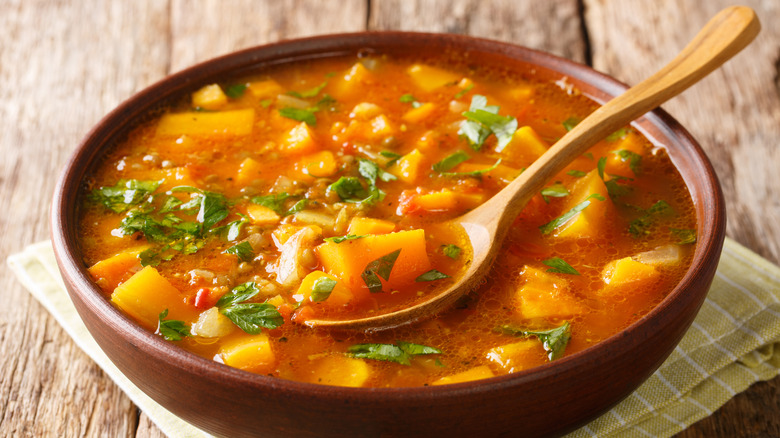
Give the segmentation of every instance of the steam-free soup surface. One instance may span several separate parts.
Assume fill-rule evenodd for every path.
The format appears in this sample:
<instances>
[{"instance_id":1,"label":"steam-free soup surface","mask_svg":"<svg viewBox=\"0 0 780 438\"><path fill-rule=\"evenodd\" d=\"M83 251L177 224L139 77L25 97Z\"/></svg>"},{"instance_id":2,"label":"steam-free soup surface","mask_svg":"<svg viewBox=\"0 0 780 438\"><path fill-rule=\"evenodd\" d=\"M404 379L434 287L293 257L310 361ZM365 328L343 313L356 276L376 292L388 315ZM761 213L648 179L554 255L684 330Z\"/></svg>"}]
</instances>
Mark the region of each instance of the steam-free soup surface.
<instances>
[{"instance_id":1,"label":"steam-free soup surface","mask_svg":"<svg viewBox=\"0 0 780 438\"><path fill-rule=\"evenodd\" d=\"M654 307L670 291L688 267L695 238L695 220L689 193L665 152L628 126L612 134L557 175L519 215L485 284L438 317L399 328L371 333L309 328L307 319L351 318L385 312L430 296L456 281L470 261L471 249L461 230L446 222L489 199L597 106L565 83L537 83L529 73L477 68L447 59L400 59L378 56L360 59L327 59L284 66L249 77L204 85L161 116L136 128L109 154L87 182L83 194L80 233L84 259L96 283L116 306L149 330L194 353L237 368L287 379L343 386L418 386L460 382L520 371L580 351L622 330Z\"/></svg>"}]
</instances>

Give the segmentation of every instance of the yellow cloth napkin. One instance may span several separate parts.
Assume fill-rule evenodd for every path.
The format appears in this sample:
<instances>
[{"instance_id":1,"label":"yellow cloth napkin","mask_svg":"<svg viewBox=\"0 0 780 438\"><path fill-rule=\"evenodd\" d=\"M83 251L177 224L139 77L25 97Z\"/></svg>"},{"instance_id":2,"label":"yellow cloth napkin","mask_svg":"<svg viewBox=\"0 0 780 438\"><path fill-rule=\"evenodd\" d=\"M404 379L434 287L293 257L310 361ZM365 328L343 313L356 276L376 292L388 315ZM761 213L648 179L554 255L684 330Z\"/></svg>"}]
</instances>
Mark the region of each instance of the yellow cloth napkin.
<instances>
[{"instance_id":1,"label":"yellow cloth napkin","mask_svg":"<svg viewBox=\"0 0 780 438\"><path fill-rule=\"evenodd\" d=\"M668 437L711 414L732 397L757 381L771 379L780 373L780 269L731 240L727 238L711 291L693 325L669 358L641 387L610 411L567 437L573 438L586 437ZM173 437L206 437L211 436L176 417L144 394L115 367L89 334L68 297L56 266L50 242L39 242L8 258L9 265L23 284L57 320L74 340L127 394L166 435Z\"/></svg>"}]
</instances>

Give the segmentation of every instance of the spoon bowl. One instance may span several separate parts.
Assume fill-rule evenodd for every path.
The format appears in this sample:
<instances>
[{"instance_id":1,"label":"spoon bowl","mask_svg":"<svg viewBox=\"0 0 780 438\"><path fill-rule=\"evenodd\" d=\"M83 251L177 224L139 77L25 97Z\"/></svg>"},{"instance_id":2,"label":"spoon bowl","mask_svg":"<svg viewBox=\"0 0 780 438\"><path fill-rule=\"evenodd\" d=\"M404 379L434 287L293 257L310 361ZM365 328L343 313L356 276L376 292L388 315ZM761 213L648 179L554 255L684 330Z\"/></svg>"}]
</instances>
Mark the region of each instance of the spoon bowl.
<instances>
[{"instance_id":1,"label":"spoon bowl","mask_svg":"<svg viewBox=\"0 0 780 438\"><path fill-rule=\"evenodd\" d=\"M382 330L417 321L434 315L450 307L462 296L477 288L488 273L514 219L534 195L539 192L550 179L589 148L612 132L678 94L700 80L746 47L760 32L760 22L750 7L734 6L720 11L671 62L651 76L599 108L569 131L518 177L484 204L452 221L464 229L473 249L473 257L466 271L457 282L445 290L425 301L403 309L370 317L346 320L327 320L311 319L306 321L307 326L367 330Z\"/></svg>"}]
</instances>

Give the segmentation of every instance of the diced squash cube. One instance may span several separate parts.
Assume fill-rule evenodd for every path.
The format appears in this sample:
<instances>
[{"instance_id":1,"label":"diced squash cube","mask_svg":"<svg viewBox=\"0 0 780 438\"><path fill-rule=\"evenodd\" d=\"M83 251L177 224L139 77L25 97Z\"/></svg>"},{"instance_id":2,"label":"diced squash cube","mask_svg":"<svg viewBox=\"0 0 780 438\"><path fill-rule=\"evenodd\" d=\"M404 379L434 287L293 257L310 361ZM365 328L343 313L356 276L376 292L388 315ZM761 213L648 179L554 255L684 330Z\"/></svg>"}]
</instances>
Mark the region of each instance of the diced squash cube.
<instances>
[{"instance_id":1,"label":"diced squash cube","mask_svg":"<svg viewBox=\"0 0 780 438\"><path fill-rule=\"evenodd\" d=\"M276 96L284 91L282 87L275 80L268 80L251 82L248 84L248 88L252 95L259 99L264 99L271 98Z\"/></svg>"},{"instance_id":2,"label":"diced squash cube","mask_svg":"<svg viewBox=\"0 0 780 438\"><path fill-rule=\"evenodd\" d=\"M280 216L273 210L267 207L259 205L251 204L246 209L247 214L254 225L264 226L273 225L279 222Z\"/></svg>"},{"instance_id":3,"label":"diced squash cube","mask_svg":"<svg viewBox=\"0 0 780 438\"><path fill-rule=\"evenodd\" d=\"M529 126L524 126L516 130L510 142L501 150L496 149L502 156L511 163L525 168L546 152L549 146L544 140L540 138L533 128Z\"/></svg>"},{"instance_id":4,"label":"diced squash cube","mask_svg":"<svg viewBox=\"0 0 780 438\"><path fill-rule=\"evenodd\" d=\"M364 102L356 105L350 114L350 118L355 118L359 120L368 120L379 115L383 112L382 108L375 104L371 103Z\"/></svg>"},{"instance_id":5,"label":"diced squash cube","mask_svg":"<svg viewBox=\"0 0 780 438\"><path fill-rule=\"evenodd\" d=\"M375 139L380 138L387 137L393 135L395 131L390 122L385 115L380 115L370 120L371 128L371 133L370 137Z\"/></svg>"},{"instance_id":6,"label":"diced squash cube","mask_svg":"<svg viewBox=\"0 0 780 438\"><path fill-rule=\"evenodd\" d=\"M418 207L428 211L446 211L470 209L474 208L481 204L484 200L484 195L480 193L469 194L443 189L443 190L423 195L419 195L415 197L414 202Z\"/></svg>"},{"instance_id":7,"label":"diced squash cube","mask_svg":"<svg viewBox=\"0 0 780 438\"><path fill-rule=\"evenodd\" d=\"M237 172L236 183L242 186L250 185L254 180L258 179L262 176L264 169L263 165L254 159L247 157L241 163Z\"/></svg>"},{"instance_id":8,"label":"diced squash cube","mask_svg":"<svg viewBox=\"0 0 780 438\"><path fill-rule=\"evenodd\" d=\"M218 84L212 84L203 87L192 94L192 105L197 108L197 107L209 110L217 110L226 105L228 100L226 95Z\"/></svg>"},{"instance_id":9,"label":"diced squash cube","mask_svg":"<svg viewBox=\"0 0 780 438\"><path fill-rule=\"evenodd\" d=\"M513 100L520 101L527 101L532 99L534 95L534 86L530 85L522 85L514 88L510 90L508 94Z\"/></svg>"},{"instance_id":10,"label":"diced squash cube","mask_svg":"<svg viewBox=\"0 0 780 438\"><path fill-rule=\"evenodd\" d=\"M496 347L489 350L485 357L502 368L508 373L520 371L540 364L540 358L543 358L543 350L540 341L529 339L518 342Z\"/></svg>"},{"instance_id":11,"label":"diced squash cube","mask_svg":"<svg viewBox=\"0 0 780 438\"><path fill-rule=\"evenodd\" d=\"M313 271L306 276L299 287L297 291L293 296L296 301L304 303L315 302L321 302L335 306L342 306L352 301L353 295L349 288L346 286L334 276L321 271ZM312 293L317 282L322 278L326 278L337 282L326 300L315 301L312 297Z\"/></svg>"},{"instance_id":12,"label":"diced squash cube","mask_svg":"<svg viewBox=\"0 0 780 438\"><path fill-rule=\"evenodd\" d=\"M524 283L517 291L515 297L515 303L521 316L526 319L547 318L553 317L564 318L582 313L583 307L568 292L568 282L564 279L536 268L526 266L521 273L521 277Z\"/></svg>"},{"instance_id":13,"label":"diced squash cube","mask_svg":"<svg viewBox=\"0 0 780 438\"><path fill-rule=\"evenodd\" d=\"M272 305L277 308L282 305L285 304L285 299L280 295L278 294L264 301L268 304Z\"/></svg>"},{"instance_id":14,"label":"diced squash cube","mask_svg":"<svg viewBox=\"0 0 780 438\"><path fill-rule=\"evenodd\" d=\"M586 208L556 229L556 237L590 237L600 235L606 224L608 215L612 212L613 206L606 187L596 169L579 179L572 188L562 211L563 214L586 200L590 203ZM595 194L601 196L602 200L596 197L588 198Z\"/></svg>"},{"instance_id":15,"label":"diced squash cube","mask_svg":"<svg viewBox=\"0 0 780 438\"><path fill-rule=\"evenodd\" d=\"M358 62L352 66L340 80L335 81L331 89L332 94L338 99L346 99L354 96L361 91L360 84L365 82L371 77L371 73L362 63Z\"/></svg>"},{"instance_id":16,"label":"diced squash cube","mask_svg":"<svg viewBox=\"0 0 780 438\"><path fill-rule=\"evenodd\" d=\"M483 365L481 366L475 367L465 371L444 377L431 383L433 385L439 385L459 383L489 378L495 376L488 366Z\"/></svg>"},{"instance_id":17,"label":"diced squash cube","mask_svg":"<svg viewBox=\"0 0 780 438\"><path fill-rule=\"evenodd\" d=\"M170 114L163 115L158 123L156 134L162 136L199 135L234 136L242 136L251 134L254 122L254 109L246 109L215 112L193 112Z\"/></svg>"},{"instance_id":18,"label":"diced squash cube","mask_svg":"<svg viewBox=\"0 0 780 438\"><path fill-rule=\"evenodd\" d=\"M296 168L302 175L318 178L323 178L333 176L338 170L338 164L332 152L326 150L302 157L300 161L296 163Z\"/></svg>"},{"instance_id":19,"label":"diced squash cube","mask_svg":"<svg viewBox=\"0 0 780 438\"><path fill-rule=\"evenodd\" d=\"M246 337L242 337L226 344L221 348L219 354L223 362L232 367L260 374L269 372L273 369L276 363L276 358L268 337L264 332L260 334Z\"/></svg>"},{"instance_id":20,"label":"diced squash cube","mask_svg":"<svg viewBox=\"0 0 780 438\"><path fill-rule=\"evenodd\" d=\"M415 149L402 157L387 170L403 182L412 184L416 181L424 165L425 157L419 150Z\"/></svg>"},{"instance_id":21,"label":"diced squash cube","mask_svg":"<svg viewBox=\"0 0 780 438\"><path fill-rule=\"evenodd\" d=\"M350 222L348 230L348 234L359 236L375 234L386 234L395 230L396 224L390 221L372 218L362 217L353 217Z\"/></svg>"},{"instance_id":22,"label":"diced squash cube","mask_svg":"<svg viewBox=\"0 0 780 438\"><path fill-rule=\"evenodd\" d=\"M348 240L338 243L330 241L323 243L316 248L317 255L326 272L343 280L356 295L362 293L363 297L368 289L361 276L369 263L397 250L401 250L395 262L385 289L399 289L406 285L412 284L417 277L430 269L430 263L426 251L425 232L421 229L378 235L371 235L360 239Z\"/></svg>"},{"instance_id":23,"label":"diced squash cube","mask_svg":"<svg viewBox=\"0 0 780 438\"><path fill-rule=\"evenodd\" d=\"M148 248L148 246L133 248L119 253L106 259L99 261L90 267L88 271L98 285L104 292L112 292L119 284L127 279L142 268L138 254Z\"/></svg>"},{"instance_id":24,"label":"diced squash cube","mask_svg":"<svg viewBox=\"0 0 780 438\"><path fill-rule=\"evenodd\" d=\"M286 136L280 148L283 152L290 154L306 154L315 152L320 148L311 129L305 122L302 122L295 126Z\"/></svg>"},{"instance_id":25,"label":"diced squash cube","mask_svg":"<svg viewBox=\"0 0 780 438\"><path fill-rule=\"evenodd\" d=\"M415 64L410 66L407 71L416 85L426 91L431 91L447 84L454 83L460 79L460 75L448 71L422 64Z\"/></svg>"},{"instance_id":26,"label":"diced squash cube","mask_svg":"<svg viewBox=\"0 0 780 438\"><path fill-rule=\"evenodd\" d=\"M407 111L402 117L403 120L410 123L419 123L427 119L432 115L436 108L436 106L432 103L425 103L416 108L413 108Z\"/></svg>"},{"instance_id":27,"label":"diced squash cube","mask_svg":"<svg viewBox=\"0 0 780 438\"><path fill-rule=\"evenodd\" d=\"M415 147L423 152L429 152L435 149L438 145L440 141L440 135L438 131L427 131L415 142Z\"/></svg>"},{"instance_id":28,"label":"diced squash cube","mask_svg":"<svg viewBox=\"0 0 780 438\"><path fill-rule=\"evenodd\" d=\"M608 295L616 293L620 291L636 291L648 287L658 279L661 275L654 266L636 261L630 257L626 257L611 262L607 264L602 272L602 279L605 283L605 287L599 291L599 295Z\"/></svg>"},{"instance_id":29,"label":"diced squash cube","mask_svg":"<svg viewBox=\"0 0 780 438\"><path fill-rule=\"evenodd\" d=\"M607 160L605 166L605 173L609 175L616 175L629 178L634 177L636 173L632 168L632 161L637 156L641 157L644 151L638 134L630 130L623 139L617 140L614 144L613 151L607 155ZM621 155L618 151L628 151Z\"/></svg>"},{"instance_id":30,"label":"diced squash cube","mask_svg":"<svg viewBox=\"0 0 780 438\"><path fill-rule=\"evenodd\" d=\"M307 381L320 384L337 386L354 387L360 387L364 385L371 375L371 368L364 360L350 357L334 355L330 355L323 358L317 359L310 369Z\"/></svg>"},{"instance_id":31,"label":"diced squash cube","mask_svg":"<svg viewBox=\"0 0 780 438\"><path fill-rule=\"evenodd\" d=\"M188 322L196 319L198 315L195 310L184 302L184 296L153 267L146 266L116 288L111 296L111 301L118 307L124 311L146 328L153 330L157 328L159 314L168 308L169 313L166 319L173 319Z\"/></svg>"}]
</instances>

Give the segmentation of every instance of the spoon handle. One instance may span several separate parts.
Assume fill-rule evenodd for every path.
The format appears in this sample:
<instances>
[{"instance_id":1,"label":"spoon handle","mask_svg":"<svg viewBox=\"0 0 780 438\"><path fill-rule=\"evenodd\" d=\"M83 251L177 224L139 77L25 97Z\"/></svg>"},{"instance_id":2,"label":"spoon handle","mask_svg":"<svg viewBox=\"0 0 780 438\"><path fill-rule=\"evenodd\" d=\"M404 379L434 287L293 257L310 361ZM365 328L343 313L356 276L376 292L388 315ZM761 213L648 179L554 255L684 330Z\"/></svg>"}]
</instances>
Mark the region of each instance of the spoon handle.
<instances>
[{"instance_id":1,"label":"spoon handle","mask_svg":"<svg viewBox=\"0 0 780 438\"><path fill-rule=\"evenodd\" d=\"M487 202L492 205L486 210L493 214L506 206L500 218L494 218L493 223L498 230L507 228L503 222L513 220L532 197L561 170L593 145L621 127L681 92L717 68L748 45L760 31L760 23L751 7L733 6L720 11L671 62L656 73L596 110L558 141L507 187Z\"/></svg>"}]
</instances>

